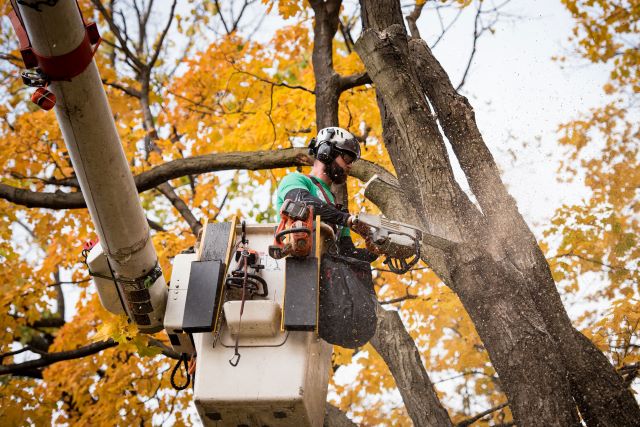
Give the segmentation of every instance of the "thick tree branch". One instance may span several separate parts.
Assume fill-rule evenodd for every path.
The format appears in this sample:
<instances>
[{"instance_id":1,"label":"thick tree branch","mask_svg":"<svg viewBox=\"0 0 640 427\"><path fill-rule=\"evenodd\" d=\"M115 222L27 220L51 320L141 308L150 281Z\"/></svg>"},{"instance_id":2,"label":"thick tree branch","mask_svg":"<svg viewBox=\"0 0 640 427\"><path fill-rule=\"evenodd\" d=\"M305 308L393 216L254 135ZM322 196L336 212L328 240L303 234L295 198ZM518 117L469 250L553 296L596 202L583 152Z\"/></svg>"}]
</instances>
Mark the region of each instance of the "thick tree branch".
<instances>
[{"instance_id":1,"label":"thick tree branch","mask_svg":"<svg viewBox=\"0 0 640 427\"><path fill-rule=\"evenodd\" d=\"M194 216L192 211L180 197L176 193L171 185L166 182L161 184L156 188L167 198L178 211L182 217L186 220L194 235L198 235L198 234L202 228L201 222Z\"/></svg>"},{"instance_id":2,"label":"thick tree branch","mask_svg":"<svg viewBox=\"0 0 640 427\"><path fill-rule=\"evenodd\" d=\"M310 165L312 161L307 154L307 150L302 148L295 149L271 150L252 152L239 152L219 153L174 160L155 167L134 177L134 181L139 192L150 190L167 181L185 176L233 169L246 170L259 170ZM81 192L57 192L53 193L35 192L0 183L0 198L22 206L56 209L72 209L83 208L86 206ZM376 172L368 171L365 165L361 164L352 170L352 175L357 176L353 171L360 171L361 176L367 179Z\"/></svg>"},{"instance_id":3,"label":"thick tree branch","mask_svg":"<svg viewBox=\"0 0 640 427\"><path fill-rule=\"evenodd\" d=\"M324 427L356 427L357 425L346 416L346 414L336 407L327 402L325 409L325 414Z\"/></svg>"},{"instance_id":4,"label":"thick tree branch","mask_svg":"<svg viewBox=\"0 0 640 427\"><path fill-rule=\"evenodd\" d=\"M171 348L166 345L162 342L154 338L149 338L149 345L160 348L162 350L162 354L169 358L177 360L180 359L180 354L176 352Z\"/></svg>"},{"instance_id":5,"label":"thick tree branch","mask_svg":"<svg viewBox=\"0 0 640 427\"><path fill-rule=\"evenodd\" d=\"M523 424L532 424L536 421L547 424L575 425L578 421L565 370L555 350L556 343L551 339L526 287L526 280L508 259L503 247L497 246L491 256L485 246L486 222L457 185L452 175L443 140L429 106L424 100L424 93L417 75L414 55L409 48L403 25L399 2L392 0L383 2L363 0L364 33L355 46L384 102L382 113L392 116L397 123L398 138L390 144L384 139L401 183L416 193L411 200L419 216L425 219L425 228L433 224L437 226L434 234L465 243L457 245L445 262L450 269L453 287L468 311L484 343L509 398L515 415ZM545 356L543 361L533 352L534 348ZM511 222L504 222L505 228L511 227ZM533 406L530 396L536 395Z\"/></svg>"},{"instance_id":6,"label":"thick tree branch","mask_svg":"<svg viewBox=\"0 0 640 427\"><path fill-rule=\"evenodd\" d=\"M473 109L465 97L457 93L444 69L433 55L430 49L423 40L414 39L409 42L409 48L416 67L417 73L420 77L420 83L429 98L444 131L454 151L469 182L471 188L485 214L490 216L508 211L511 215L517 215L517 208L513 199L507 192L501 180L499 169L492 155L488 149L477 126Z\"/></svg>"},{"instance_id":7,"label":"thick tree branch","mask_svg":"<svg viewBox=\"0 0 640 427\"><path fill-rule=\"evenodd\" d=\"M105 341L90 344L86 346L73 350L43 354L40 359L9 365L4 365L0 366L0 375L5 375L9 374L16 375L20 375L27 371L48 366L54 363L62 361L75 359L95 354L106 349L117 346L116 342L110 339Z\"/></svg>"},{"instance_id":8,"label":"thick tree branch","mask_svg":"<svg viewBox=\"0 0 640 427\"><path fill-rule=\"evenodd\" d=\"M604 355L583 335L573 327L560 299L546 261L533 235L518 211L516 204L501 181L499 170L478 129L473 110L467 99L456 92L444 70L422 40L412 40L409 44L412 58L421 78L421 84L433 106L471 187L488 221L488 226L484 228L486 234L485 245L497 258L507 254L511 263L528 279L529 292L558 346L558 352L563 358L572 383L573 395L587 424L594 423L632 425L632 419L638 415L638 405Z\"/></svg>"},{"instance_id":9,"label":"thick tree branch","mask_svg":"<svg viewBox=\"0 0 640 427\"><path fill-rule=\"evenodd\" d=\"M389 368L395 380L408 412L415 426L452 426L451 421L446 411L438 399L435 390L421 359L420 353L413 340L405 328L397 311L387 311L378 305L378 320L377 329L371 343L375 349L382 357Z\"/></svg>"},{"instance_id":10,"label":"thick tree branch","mask_svg":"<svg viewBox=\"0 0 640 427\"><path fill-rule=\"evenodd\" d=\"M356 50L363 61L371 78L375 82L384 123L389 124L392 119L395 123L397 137L392 140L384 140L401 182L413 190L410 201L421 219L421 227L438 236L448 236L449 240L462 241L464 236L470 236L478 216L478 212L455 180L443 139L413 71L407 45L407 37L403 27L397 23L379 30L366 29L356 44ZM380 20L380 25L387 23L389 17L377 10L368 18L373 21ZM402 19L398 6L398 19ZM371 8L376 9L372 2Z\"/></svg>"},{"instance_id":11,"label":"thick tree branch","mask_svg":"<svg viewBox=\"0 0 640 427\"><path fill-rule=\"evenodd\" d=\"M314 29L314 42L312 56L312 62L316 84L315 88L316 100L315 104L317 129L332 126L338 126L339 77L333 66L333 41L339 25L339 13L341 5L341 0L309 0L315 14Z\"/></svg>"},{"instance_id":12,"label":"thick tree branch","mask_svg":"<svg viewBox=\"0 0 640 427\"><path fill-rule=\"evenodd\" d=\"M113 340L108 338L108 340L90 344L73 350L51 353L40 351L30 346L26 346L22 349L12 352L0 355L0 359L27 351L35 352L41 355L40 359L9 365L0 365L0 376L5 375L26 376L36 378L42 378L41 373L41 369L57 362L77 359L95 354L106 349L114 347L119 344ZM160 341L153 338L149 338L149 345L160 348L164 356L177 360L180 358L180 355Z\"/></svg>"},{"instance_id":13,"label":"thick tree branch","mask_svg":"<svg viewBox=\"0 0 640 427\"><path fill-rule=\"evenodd\" d=\"M64 318L55 316L57 317L43 318L35 321L28 325L35 328L59 328L64 326L65 322Z\"/></svg>"},{"instance_id":14,"label":"thick tree branch","mask_svg":"<svg viewBox=\"0 0 640 427\"><path fill-rule=\"evenodd\" d=\"M347 90L353 88L367 84L371 84L372 82L365 70L365 72L363 72L347 76L339 76L339 91L342 92Z\"/></svg>"}]
</instances>

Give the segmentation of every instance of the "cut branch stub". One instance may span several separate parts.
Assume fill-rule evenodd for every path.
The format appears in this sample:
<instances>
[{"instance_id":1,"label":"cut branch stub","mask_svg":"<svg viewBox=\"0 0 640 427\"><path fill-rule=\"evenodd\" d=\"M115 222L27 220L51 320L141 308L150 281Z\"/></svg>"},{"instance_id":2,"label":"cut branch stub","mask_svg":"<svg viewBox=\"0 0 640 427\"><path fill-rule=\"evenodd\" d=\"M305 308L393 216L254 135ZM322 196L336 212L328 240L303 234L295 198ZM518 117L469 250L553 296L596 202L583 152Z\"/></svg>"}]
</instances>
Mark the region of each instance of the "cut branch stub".
<instances>
[{"instance_id":1,"label":"cut branch stub","mask_svg":"<svg viewBox=\"0 0 640 427\"><path fill-rule=\"evenodd\" d=\"M414 76L409 61L406 35L402 26L395 24L382 31L367 29L356 43L356 50L366 67L369 75L376 85L377 90L384 103L385 110L389 110L397 125L398 138L393 141L385 141L400 182L404 186L412 191L411 202L418 213L434 234L447 237L454 241L459 241L472 230L465 229L468 203L468 199L455 181L444 143L425 98Z\"/></svg>"}]
</instances>

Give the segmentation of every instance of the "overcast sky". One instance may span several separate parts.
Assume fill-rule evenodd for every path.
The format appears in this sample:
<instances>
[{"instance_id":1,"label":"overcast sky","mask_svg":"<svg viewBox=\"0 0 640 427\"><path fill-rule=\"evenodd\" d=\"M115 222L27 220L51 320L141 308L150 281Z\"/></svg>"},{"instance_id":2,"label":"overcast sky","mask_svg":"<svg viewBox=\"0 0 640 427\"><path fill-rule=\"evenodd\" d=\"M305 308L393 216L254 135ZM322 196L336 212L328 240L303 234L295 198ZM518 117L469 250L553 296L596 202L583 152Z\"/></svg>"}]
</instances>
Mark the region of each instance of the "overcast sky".
<instances>
[{"instance_id":1,"label":"overcast sky","mask_svg":"<svg viewBox=\"0 0 640 427\"><path fill-rule=\"evenodd\" d=\"M478 42L478 51L463 91L474 107L481 132L504 172L503 176L521 211L539 236L555 209L565 203L576 203L587 194L582 185L559 184L556 179L558 163L563 151L557 143L559 125L602 103L602 85L607 81L608 71L604 66L588 64L571 53L571 45L568 40L573 23L569 14L559 1L547 0L533 2L513 0L504 11L519 18L505 19L497 23L495 35L487 34ZM473 26L471 14L467 14L465 22L460 22L444 43L437 46L434 52L456 82L460 80L470 48ZM551 59L564 54L573 55L564 65Z\"/></svg>"}]
</instances>

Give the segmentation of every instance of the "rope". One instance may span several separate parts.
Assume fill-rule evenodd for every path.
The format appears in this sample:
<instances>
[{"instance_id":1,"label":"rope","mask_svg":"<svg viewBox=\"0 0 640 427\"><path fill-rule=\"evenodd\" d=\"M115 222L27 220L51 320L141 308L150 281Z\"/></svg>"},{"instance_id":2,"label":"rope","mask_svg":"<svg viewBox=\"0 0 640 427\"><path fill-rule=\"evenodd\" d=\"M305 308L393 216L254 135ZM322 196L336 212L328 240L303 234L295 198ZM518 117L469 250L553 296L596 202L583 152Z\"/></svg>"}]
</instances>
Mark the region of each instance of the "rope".
<instances>
[{"instance_id":1,"label":"rope","mask_svg":"<svg viewBox=\"0 0 640 427\"><path fill-rule=\"evenodd\" d=\"M187 360L188 356L186 353L182 353L179 360L174 367L171 374L170 379L171 384L175 390L180 391L186 389L190 385L191 381L191 377L189 369L188 361ZM184 385L180 385L176 384L175 379L176 374L181 364L184 364L185 371L186 381Z\"/></svg>"},{"instance_id":2,"label":"rope","mask_svg":"<svg viewBox=\"0 0 640 427\"><path fill-rule=\"evenodd\" d=\"M243 278L241 300L240 314L239 318L238 333L236 337L234 349L234 356L229 360L230 366L236 367L240 360L241 356L239 352L239 341L240 335L239 331L241 327L241 322L245 303L246 299L246 291L248 280L248 261L249 253L246 247L243 247L242 255L243 261Z\"/></svg>"}]
</instances>

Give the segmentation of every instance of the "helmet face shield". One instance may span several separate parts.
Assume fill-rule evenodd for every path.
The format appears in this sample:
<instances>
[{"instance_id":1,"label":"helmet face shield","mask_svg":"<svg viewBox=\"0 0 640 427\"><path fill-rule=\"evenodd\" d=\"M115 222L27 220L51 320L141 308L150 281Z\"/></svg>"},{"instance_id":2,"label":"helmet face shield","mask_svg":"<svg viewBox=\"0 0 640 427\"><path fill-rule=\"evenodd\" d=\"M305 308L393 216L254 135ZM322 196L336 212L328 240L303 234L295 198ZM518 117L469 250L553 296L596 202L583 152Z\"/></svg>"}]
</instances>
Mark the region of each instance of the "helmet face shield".
<instances>
[{"instance_id":1,"label":"helmet face shield","mask_svg":"<svg viewBox=\"0 0 640 427\"><path fill-rule=\"evenodd\" d=\"M350 164L357 160L358 158L352 153L347 151L344 151L340 152L340 154L341 158L342 157L346 164Z\"/></svg>"},{"instance_id":2,"label":"helmet face shield","mask_svg":"<svg viewBox=\"0 0 640 427\"><path fill-rule=\"evenodd\" d=\"M359 143L353 136L352 138L341 141L336 142L335 145L336 150L344 157L347 163L351 163L359 159L361 153Z\"/></svg>"}]
</instances>

